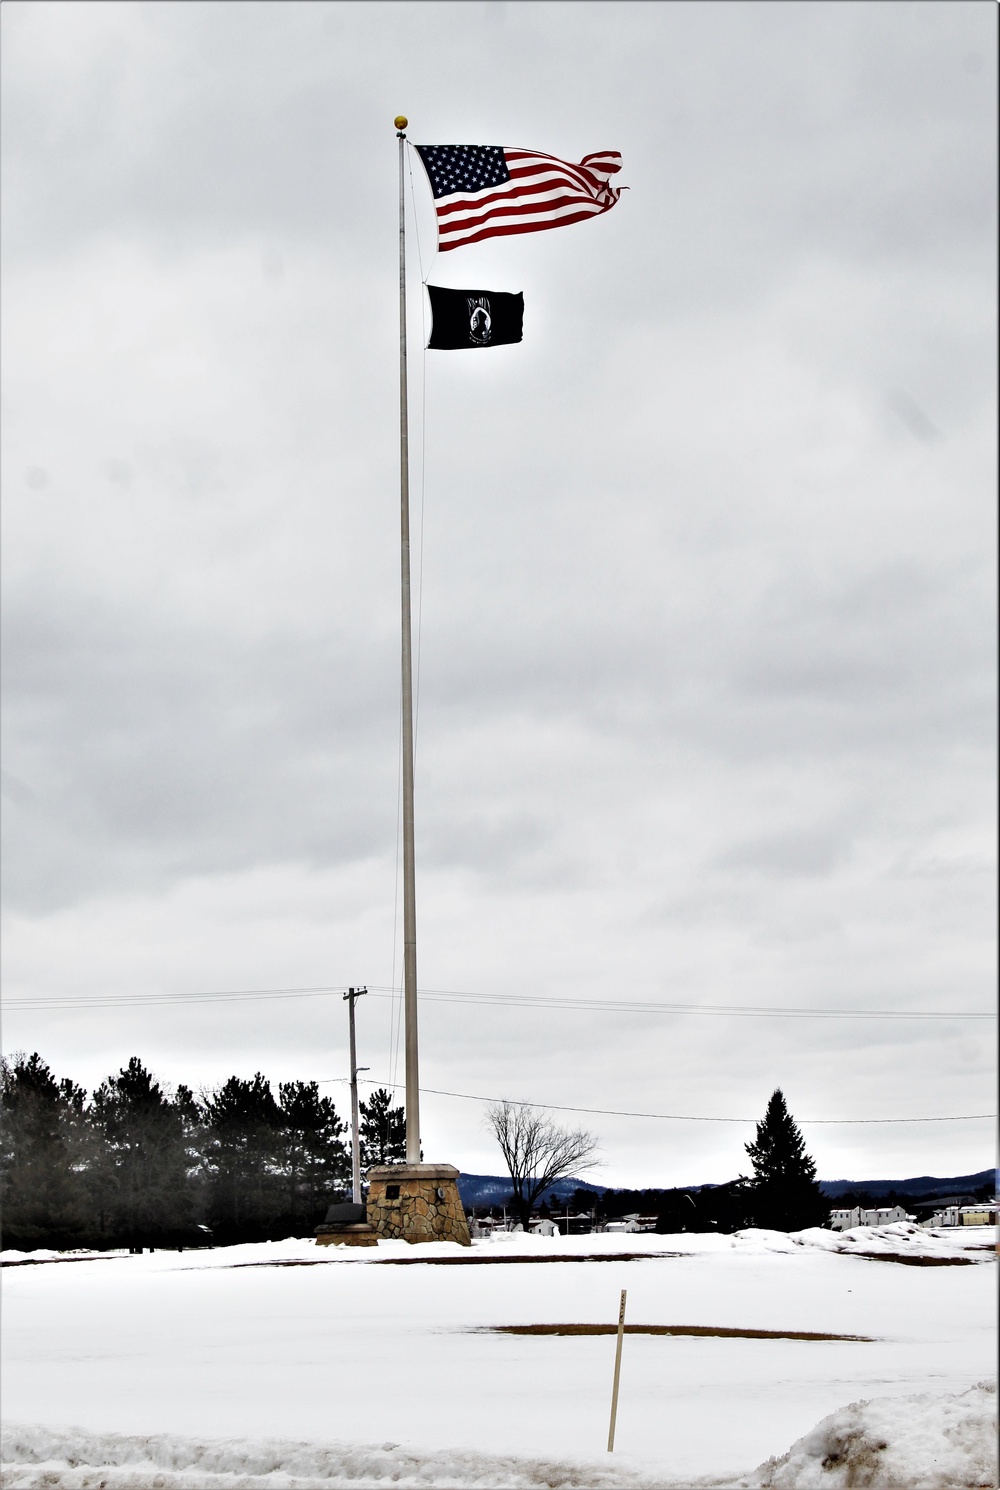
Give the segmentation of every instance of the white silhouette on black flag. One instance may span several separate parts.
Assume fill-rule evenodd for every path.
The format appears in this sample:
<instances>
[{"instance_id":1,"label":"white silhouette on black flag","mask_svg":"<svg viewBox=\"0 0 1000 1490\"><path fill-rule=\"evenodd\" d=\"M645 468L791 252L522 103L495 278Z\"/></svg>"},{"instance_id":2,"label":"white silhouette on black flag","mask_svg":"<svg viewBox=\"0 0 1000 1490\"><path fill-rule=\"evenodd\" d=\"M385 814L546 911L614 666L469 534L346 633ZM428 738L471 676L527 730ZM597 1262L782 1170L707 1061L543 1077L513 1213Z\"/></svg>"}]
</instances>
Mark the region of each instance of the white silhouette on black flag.
<instances>
[{"instance_id":1,"label":"white silhouette on black flag","mask_svg":"<svg viewBox=\"0 0 1000 1490\"><path fill-rule=\"evenodd\" d=\"M445 288L428 285L433 321L428 348L445 350L484 347L515 343L522 340L523 316L523 294Z\"/></svg>"}]
</instances>

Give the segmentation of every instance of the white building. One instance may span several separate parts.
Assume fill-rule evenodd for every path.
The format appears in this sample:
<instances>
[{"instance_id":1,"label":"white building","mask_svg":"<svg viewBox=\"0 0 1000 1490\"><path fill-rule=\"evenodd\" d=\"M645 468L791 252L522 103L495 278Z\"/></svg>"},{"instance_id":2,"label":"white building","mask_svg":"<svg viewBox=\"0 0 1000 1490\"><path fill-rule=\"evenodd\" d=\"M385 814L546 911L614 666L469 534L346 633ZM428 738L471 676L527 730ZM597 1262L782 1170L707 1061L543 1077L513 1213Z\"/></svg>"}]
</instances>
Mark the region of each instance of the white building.
<instances>
[{"instance_id":1,"label":"white building","mask_svg":"<svg viewBox=\"0 0 1000 1490\"><path fill-rule=\"evenodd\" d=\"M638 1213L632 1213L616 1219L607 1221L602 1228L605 1232L629 1233L646 1232L655 1232L658 1217L654 1216L645 1216Z\"/></svg>"},{"instance_id":2,"label":"white building","mask_svg":"<svg viewBox=\"0 0 1000 1490\"><path fill-rule=\"evenodd\" d=\"M897 1206L872 1209L859 1208L831 1210L829 1226L836 1231L844 1231L860 1226L882 1226L915 1219L901 1207Z\"/></svg>"},{"instance_id":3,"label":"white building","mask_svg":"<svg viewBox=\"0 0 1000 1490\"><path fill-rule=\"evenodd\" d=\"M549 1237L559 1234L559 1229L555 1222L550 1218L543 1218L539 1220L531 1222L530 1227L531 1233Z\"/></svg>"},{"instance_id":4,"label":"white building","mask_svg":"<svg viewBox=\"0 0 1000 1490\"><path fill-rule=\"evenodd\" d=\"M608 1233L636 1233L642 1230L637 1213L617 1219L607 1221L604 1225L603 1230Z\"/></svg>"}]
</instances>

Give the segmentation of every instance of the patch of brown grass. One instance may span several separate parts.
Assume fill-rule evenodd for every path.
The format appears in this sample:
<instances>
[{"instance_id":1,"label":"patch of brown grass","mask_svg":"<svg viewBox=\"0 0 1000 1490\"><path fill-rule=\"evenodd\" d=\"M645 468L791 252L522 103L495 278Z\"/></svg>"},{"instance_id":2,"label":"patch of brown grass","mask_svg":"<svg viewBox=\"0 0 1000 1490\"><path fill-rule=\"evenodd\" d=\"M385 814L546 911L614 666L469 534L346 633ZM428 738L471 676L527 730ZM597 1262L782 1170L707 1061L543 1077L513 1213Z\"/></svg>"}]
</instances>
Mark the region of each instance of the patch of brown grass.
<instances>
[{"instance_id":1,"label":"patch of brown grass","mask_svg":"<svg viewBox=\"0 0 1000 1490\"><path fill-rule=\"evenodd\" d=\"M419 1244L414 1244L416 1255L401 1257L383 1257L368 1259L350 1259L381 1266L432 1265L472 1266L485 1265L596 1262L629 1262L688 1257L693 1254L664 1252L631 1254L627 1253L616 1254L488 1256L466 1254L458 1256L421 1256ZM234 1267L285 1267L327 1265L340 1262L339 1258L318 1258L314 1259L280 1259L231 1264Z\"/></svg>"},{"instance_id":2,"label":"patch of brown grass","mask_svg":"<svg viewBox=\"0 0 1000 1490\"><path fill-rule=\"evenodd\" d=\"M977 1260L966 1256L942 1257L934 1255L851 1251L840 1255L858 1257L868 1260L896 1263L909 1266L932 1267L970 1265L978 1265Z\"/></svg>"},{"instance_id":3,"label":"patch of brown grass","mask_svg":"<svg viewBox=\"0 0 1000 1490\"><path fill-rule=\"evenodd\" d=\"M786 1330L753 1329L712 1326L625 1324L623 1333L642 1335L821 1341L844 1341L873 1343L875 1337ZM613 1323L597 1323L587 1324L558 1323L498 1326L485 1327L485 1332L538 1336L606 1336L617 1335L618 1325Z\"/></svg>"},{"instance_id":4,"label":"patch of brown grass","mask_svg":"<svg viewBox=\"0 0 1000 1490\"><path fill-rule=\"evenodd\" d=\"M4 1268L69 1263L90 1262L100 1260L116 1260L116 1256L112 1253L92 1256L44 1258L34 1259L0 1260L0 1267Z\"/></svg>"}]
</instances>

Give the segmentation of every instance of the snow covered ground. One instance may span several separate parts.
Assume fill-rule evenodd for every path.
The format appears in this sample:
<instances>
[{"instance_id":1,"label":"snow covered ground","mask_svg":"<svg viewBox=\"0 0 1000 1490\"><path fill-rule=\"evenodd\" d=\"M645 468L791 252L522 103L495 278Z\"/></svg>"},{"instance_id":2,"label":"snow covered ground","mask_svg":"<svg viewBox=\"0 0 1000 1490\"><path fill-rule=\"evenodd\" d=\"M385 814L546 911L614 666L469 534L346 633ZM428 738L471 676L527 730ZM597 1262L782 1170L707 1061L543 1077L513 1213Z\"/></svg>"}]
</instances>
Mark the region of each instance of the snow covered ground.
<instances>
[{"instance_id":1,"label":"snow covered ground","mask_svg":"<svg viewBox=\"0 0 1000 1490\"><path fill-rule=\"evenodd\" d=\"M988 1229L930 1232L904 1225L836 1234L745 1232L733 1237L624 1235L563 1238L498 1236L464 1251L450 1244L321 1250L309 1240L177 1254L4 1254L4 1326L5 1485L12 1487L285 1487L321 1485L529 1486L840 1485L972 1486L996 1484L989 1434L997 1397L975 1385L995 1372L995 1237ZM615 1454L605 1453L615 1340L607 1336L493 1333L497 1325L612 1324L622 1287L628 1288L628 1323L746 1330L746 1336L629 1335L625 1342ZM753 1338L754 1331L862 1336L854 1341Z\"/></svg>"}]
</instances>

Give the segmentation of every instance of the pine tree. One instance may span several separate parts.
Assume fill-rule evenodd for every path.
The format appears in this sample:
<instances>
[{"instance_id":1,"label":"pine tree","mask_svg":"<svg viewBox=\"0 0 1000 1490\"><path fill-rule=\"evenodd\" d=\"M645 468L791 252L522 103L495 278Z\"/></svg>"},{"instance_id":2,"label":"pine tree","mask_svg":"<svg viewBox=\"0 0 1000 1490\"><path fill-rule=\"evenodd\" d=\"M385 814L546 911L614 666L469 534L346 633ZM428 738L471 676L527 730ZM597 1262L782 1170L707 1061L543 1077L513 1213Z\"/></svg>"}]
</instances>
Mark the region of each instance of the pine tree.
<instances>
[{"instance_id":1,"label":"pine tree","mask_svg":"<svg viewBox=\"0 0 1000 1490\"><path fill-rule=\"evenodd\" d=\"M227 1240L255 1240L269 1236L282 1209L281 1138L282 1114L265 1077L259 1071L250 1081L233 1076L202 1103L206 1134L202 1152L208 1187L209 1220L217 1236Z\"/></svg>"},{"instance_id":2,"label":"pine tree","mask_svg":"<svg viewBox=\"0 0 1000 1490\"><path fill-rule=\"evenodd\" d=\"M770 1098L764 1118L757 1126L755 1143L744 1145L754 1169L749 1198L755 1225L769 1229L790 1231L820 1224L828 1218L830 1208L815 1179L817 1165L806 1152L802 1135L788 1110L781 1089L776 1089Z\"/></svg>"},{"instance_id":3,"label":"pine tree","mask_svg":"<svg viewBox=\"0 0 1000 1490\"><path fill-rule=\"evenodd\" d=\"M367 1102L360 1103L360 1117L359 1132L361 1147L361 1166L363 1171L377 1165L384 1165L406 1161L406 1133L404 1107L392 1107L392 1097L387 1089L376 1089Z\"/></svg>"},{"instance_id":4,"label":"pine tree","mask_svg":"<svg viewBox=\"0 0 1000 1490\"><path fill-rule=\"evenodd\" d=\"M94 1094L89 1117L101 1144L91 1168L91 1183L98 1205L103 1240L139 1247L156 1242L162 1244L189 1222L191 1207L184 1110L171 1100L136 1056L115 1076L109 1077Z\"/></svg>"},{"instance_id":5,"label":"pine tree","mask_svg":"<svg viewBox=\"0 0 1000 1490\"><path fill-rule=\"evenodd\" d=\"M340 1135L346 1130L330 1097L320 1097L317 1083L296 1081L279 1085L281 1151L280 1162L285 1185L284 1219L294 1225L311 1227L321 1220L331 1198L350 1182L350 1158Z\"/></svg>"},{"instance_id":6,"label":"pine tree","mask_svg":"<svg viewBox=\"0 0 1000 1490\"><path fill-rule=\"evenodd\" d=\"M81 1173L81 1139L85 1093L69 1080L58 1081L37 1052L26 1058L22 1053L0 1061L0 1104L3 1108L0 1129L0 1200L4 1246L23 1249L80 1245L85 1231L87 1198Z\"/></svg>"}]
</instances>

